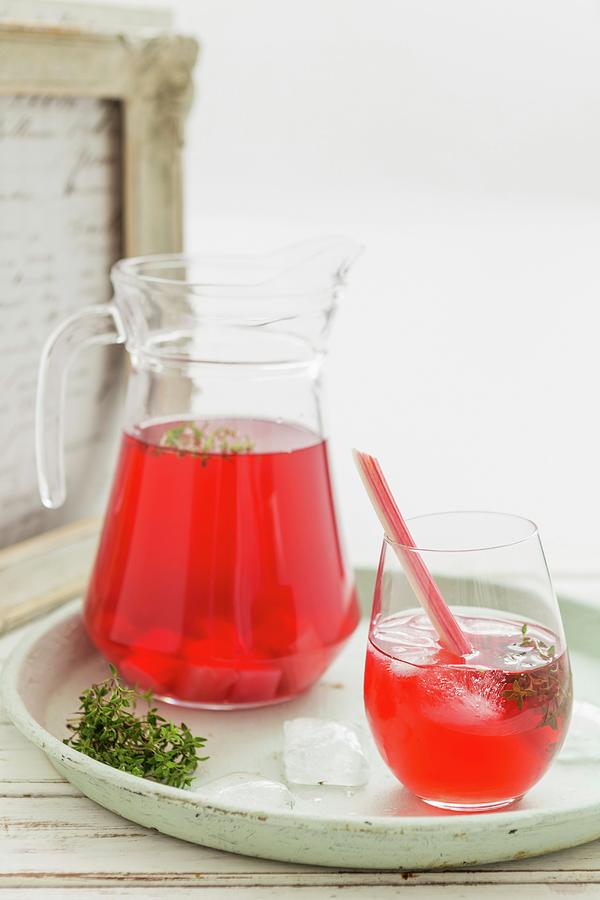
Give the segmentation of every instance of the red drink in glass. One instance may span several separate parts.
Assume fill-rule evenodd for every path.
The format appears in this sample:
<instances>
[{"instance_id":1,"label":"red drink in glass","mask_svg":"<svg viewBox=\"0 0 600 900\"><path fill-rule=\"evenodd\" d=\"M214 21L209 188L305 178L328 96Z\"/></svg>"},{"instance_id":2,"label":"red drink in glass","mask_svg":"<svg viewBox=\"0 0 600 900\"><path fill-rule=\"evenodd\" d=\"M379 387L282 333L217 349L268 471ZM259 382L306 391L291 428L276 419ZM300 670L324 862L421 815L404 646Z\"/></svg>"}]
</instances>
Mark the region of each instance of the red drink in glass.
<instances>
[{"instance_id":1,"label":"red drink in glass","mask_svg":"<svg viewBox=\"0 0 600 900\"><path fill-rule=\"evenodd\" d=\"M235 438L224 451L217 438L209 452L198 452L169 437L191 427L189 422L163 422L125 434L97 558L86 600L85 621L91 638L105 657L116 664L124 677L166 699L215 708L260 705L287 699L309 687L324 671L358 623L358 608L353 585L345 566L336 525L325 441L302 427L257 420L211 420L207 434L243 435L241 453Z\"/></svg>"},{"instance_id":2,"label":"red drink in glass","mask_svg":"<svg viewBox=\"0 0 600 900\"><path fill-rule=\"evenodd\" d=\"M438 806L489 809L521 796L540 779L562 744L570 718L572 699L571 676L566 650L552 633L538 625L484 616L457 616L459 624L476 651L464 661L441 648L427 616L415 611L382 617L373 622L367 653L365 676L365 705L371 729L384 761L403 784L416 795Z\"/></svg>"}]
</instances>

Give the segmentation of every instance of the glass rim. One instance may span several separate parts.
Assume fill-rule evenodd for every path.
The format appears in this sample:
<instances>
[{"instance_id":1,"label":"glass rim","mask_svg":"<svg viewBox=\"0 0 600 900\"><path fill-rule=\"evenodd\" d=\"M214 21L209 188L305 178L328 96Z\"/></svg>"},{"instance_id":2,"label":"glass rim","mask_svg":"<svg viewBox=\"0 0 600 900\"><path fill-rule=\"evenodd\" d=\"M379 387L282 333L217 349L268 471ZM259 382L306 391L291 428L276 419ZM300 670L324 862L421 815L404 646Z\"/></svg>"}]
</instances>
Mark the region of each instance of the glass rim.
<instances>
[{"instance_id":1,"label":"glass rim","mask_svg":"<svg viewBox=\"0 0 600 900\"><path fill-rule=\"evenodd\" d=\"M251 295L253 291L269 292L269 281L244 284L233 281L218 281L210 278L202 279L196 277L184 278L169 276L168 271L179 267L188 268L195 265L259 264L261 258L260 254L228 253L176 252L124 257L113 264L112 271L116 277L124 277L151 286L161 286L198 292L204 291L226 297L230 296L234 297L246 294ZM148 266L158 270L164 270L164 274L149 274L143 270ZM307 291L285 291L286 296L303 296ZM263 254L262 258L267 259L269 254Z\"/></svg>"},{"instance_id":2,"label":"glass rim","mask_svg":"<svg viewBox=\"0 0 600 900\"><path fill-rule=\"evenodd\" d=\"M256 258L249 255L203 254L174 253L122 258L111 267L111 275L117 308L122 306L121 292L130 288L142 290L155 297L161 305L169 303L174 296L188 298L194 315L205 321L229 324L236 323L261 329L265 323L298 319L317 310L327 314L335 307L336 288L344 285L343 278L335 276L326 282L310 287L279 285L275 279L254 283L238 283L212 279L169 277L169 269L192 267L196 264L234 265L245 262L252 264ZM168 274L150 274L143 270L147 267L154 267L156 271L163 270Z\"/></svg>"},{"instance_id":3,"label":"glass rim","mask_svg":"<svg viewBox=\"0 0 600 900\"><path fill-rule=\"evenodd\" d=\"M529 526L528 533L512 540L461 547L431 547L423 546L416 542L413 546L392 540L388 535L384 534L383 543L413 553L422 553L458 554L482 552L509 548L523 543L539 536L539 529L536 523L528 517L517 514L501 512L492 510L472 510L445 510L408 517L406 521L410 531L410 524L425 520L453 516L486 516L491 518L512 520Z\"/></svg>"}]
</instances>

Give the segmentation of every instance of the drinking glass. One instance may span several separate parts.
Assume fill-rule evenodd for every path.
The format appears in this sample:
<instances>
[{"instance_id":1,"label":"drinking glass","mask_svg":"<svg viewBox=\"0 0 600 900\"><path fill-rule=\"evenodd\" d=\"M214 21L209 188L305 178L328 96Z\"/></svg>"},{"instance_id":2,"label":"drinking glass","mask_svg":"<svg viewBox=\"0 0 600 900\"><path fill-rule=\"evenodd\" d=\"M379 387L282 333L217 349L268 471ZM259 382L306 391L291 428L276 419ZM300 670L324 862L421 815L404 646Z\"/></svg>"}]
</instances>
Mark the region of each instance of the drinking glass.
<instances>
[{"instance_id":1,"label":"drinking glass","mask_svg":"<svg viewBox=\"0 0 600 900\"><path fill-rule=\"evenodd\" d=\"M502 807L517 801L543 776L564 741L573 705L571 671L561 618L537 527L533 522L518 516L487 512L452 512L420 516L407 521L416 547L403 546L384 539L376 580L366 662L364 692L367 717L379 751L387 765L407 789L432 806L471 812ZM420 606L400 560L419 553L473 649L461 658L443 648L426 613Z\"/></svg>"}]
</instances>

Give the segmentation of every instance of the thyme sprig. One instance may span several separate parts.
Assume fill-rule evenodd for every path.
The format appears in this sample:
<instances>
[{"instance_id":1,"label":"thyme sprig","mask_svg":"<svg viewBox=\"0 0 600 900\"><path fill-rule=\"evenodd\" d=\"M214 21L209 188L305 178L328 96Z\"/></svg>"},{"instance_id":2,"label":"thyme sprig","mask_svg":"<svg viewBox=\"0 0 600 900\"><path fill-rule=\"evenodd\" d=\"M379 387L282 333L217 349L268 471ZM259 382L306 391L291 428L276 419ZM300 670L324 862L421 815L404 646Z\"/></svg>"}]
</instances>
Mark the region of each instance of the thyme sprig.
<instances>
[{"instance_id":1,"label":"thyme sprig","mask_svg":"<svg viewBox=\"0 0 600 900\"><path fill-rule=\"evenodd\" d=\"M107 679L84 690L80 697L80 707L77 715L67 722L67 729L73 733L63 742L92 758L123 771L178 788L190 786L198 762L205 761L208 757L197 757L197 749L204 746L206 738L194 736L186 724L177 725L161 716L152 705L153 692L139 692L123 685L114 666L110 665L110 675ZM146 712L140 715L135 712L140 700L147 704Z\"/></svg>"},{"instance_id":2,"label":"thyme sprig","mask_svg":"<svg viewBox=\"0 0 600 900\"><path fill-rule=\"evenodd\" d=\"M205 464L210 454L232 455L251 452L254 448L254 442L246 435L241 435L233 428L221 425L211 428L208 422L202 424L189 422L172 427L163 433L160 442L160 448L169 448L184 452L199 454Z\"/></svg>"},{"instance_id":3,"label":"thyme sprig","mask_svg":"<svg viewBox=\"0 0 600 900\"><path fill-rule=\"evenodd\" d=\"M510 688L503 691L503 696L507 699L515 701L519 709L522 710L525 700L531 695L535 693L535 689L533 685L533 681L530 674L526 675L522 675L514 679Z\"/></svg>"},{"instance_id":4,"label":"thyme sprig","mask_svg":"<svg viewBox=\"0 0 600 900\"><path fill-rule=\"evenodd\" d=\"M522 624L522 639L519 646L525 649L534 650L541 659L545 661L545 665L530 671L517 674L508 688L503 691L504 698L515 702L521 711L525 703L533 703L540 708L541 716L539 727L548 726L557 731L559 721L567 712L570 693L570 679L566 663L556 656L556 646L535 638L528 634L527 624Z\"/></svg>"},{"instance_id":5,"label":"thyme sprig","mask_svg":"<svg viewBox=\"0 0 600 900\"><path fill-rule=\"evenodd\" d=\"M519 645L523 648L534 649L541 658L549 661L554 658L556 650L555 644L549 645L543 641L534 638L528 634L528 627L525 622L522 626L521 630L523 638Z\"/></svg>"}]
</instances>

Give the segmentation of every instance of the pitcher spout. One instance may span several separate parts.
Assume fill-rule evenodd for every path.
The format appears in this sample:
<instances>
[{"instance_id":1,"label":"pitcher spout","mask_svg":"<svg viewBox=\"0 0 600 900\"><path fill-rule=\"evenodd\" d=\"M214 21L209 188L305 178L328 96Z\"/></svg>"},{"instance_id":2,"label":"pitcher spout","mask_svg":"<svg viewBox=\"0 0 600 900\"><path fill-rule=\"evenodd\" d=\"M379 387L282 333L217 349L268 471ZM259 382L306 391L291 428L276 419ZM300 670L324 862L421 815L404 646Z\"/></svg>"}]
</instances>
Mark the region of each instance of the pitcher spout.
<instances>
[{"instance_id":1,"label":"pitcher spout","mask_svg":"<svg viewBox=\"0 0 600 900\"><path fill-rule=\"evenodd\" d=\"M270 254L270 261L273 268L271 276L265 280L263 287L270 292L274 289L279 293L308 293L331 289L344 284L347 274L354 263L363 251L363 246L351 239L343 236L332 236L323 238L316 238L285 247Z\"/></svg>"}]
</instances>

